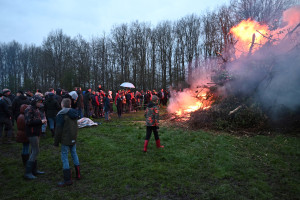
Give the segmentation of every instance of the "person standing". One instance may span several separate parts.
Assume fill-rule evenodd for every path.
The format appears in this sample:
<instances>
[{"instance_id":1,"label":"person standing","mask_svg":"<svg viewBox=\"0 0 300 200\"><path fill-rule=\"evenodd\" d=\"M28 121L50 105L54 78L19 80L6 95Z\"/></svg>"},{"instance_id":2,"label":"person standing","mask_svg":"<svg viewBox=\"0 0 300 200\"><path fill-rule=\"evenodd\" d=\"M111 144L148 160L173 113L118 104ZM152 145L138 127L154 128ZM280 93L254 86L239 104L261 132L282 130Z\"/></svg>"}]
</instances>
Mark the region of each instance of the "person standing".
<instances>
[{"instance_id":1,"label":"person standing","mask_svg":"<svg viewBox=\"0 0 300 200\"><path fill-rule=\"evenodd\" d=\"M104 100L104 105L105 119L107 122L109 120L109 116L110 106L110 101L108 97L108 94L106 94Z\"/></svg>"},{"instance_id":2,"label":"person standing","mask_svg":"<svg viewBox=\"0 0 300 200\"><path fill-rule=\"evenodd\" d=\"M45 101L45 108L46 116L49 122L50 129L52 136L53 138L55 134L55 132L54 134L55 124L55 118L58 112L61 108L59 104L55 98L54 97L54 93L50 93L49 92L48 97Z\"/></svg>"},{"instance_id":3,"label":"person standing","mask_svg":"<svg viewBox=\"0 0 300 200\"><path fill-rule=\"evenodd\" d=\"M76 91L78 95L77 104L76 103L77 107L76 108L78 112L80 118L83 118L83 113L82 109L84 108L83 101L83 97L82 92L80 86Z\"/></svg>"},{"instance_id":4,"label":"person standing","mask_svg":"<svg viewBox=\"0 0 300 200\"><path fill-rule=\"evenodd\" d=\"M7 139L10 139L6 142L5 141L2 137L3 127L4 129L4 131L8 133L12 128L12 124L11 120L12 116L11 112L9 110L8 106L6 102L3 98L4 98L3 93L0 92L0 138L2 139L2 143L7 143L11 143L10 138Z\"/></svg>"},{"instance_id":5,"label":"person standing","mask_svg":"<svg viewBox=\"0 0 300 200\"><path fill-rule=\"evenodd\" d=\"M155 95L153 95L152 98L147 106L146 111L145 109L146 127L146 135L144 143L144 152L147 152L147 148L150 137L152 132L154 133L155 141L156 139L156 144L157 148L163 148L165 147L160 144L159 134L158 136L159 122L159 109L157 105L158 103L158 97Z\"/></svg>"},{"instance_id":6,"label":"person standing","mask_svg":"<svg viewBox=\"0 0 300 200\"><path fill-rule=\"evenodd\" d=\"M22 143L22 151L21 155L24 167L26 164L29 158L29 141L26 135L25 130L25 118L24 113L26 109L29 106L26 104L22 104L20 108L20 113L17 119L17 129L18 129L17 133L16 140L18 143Z\"/></svg>"},{"instance_id":7,"label":"person standing","mask_svg":"<svg viewBox=\"0 0 300 200\"><path fill-rule=\"evenodd\" d=\"M84 116L88 118L92 117L91 116L91 111L90 113L91 105L91 89L88 89L85 93L83 98L84 102Z\"/></svg>"},{"instance_id":8,"label":"person standing","mask_svg":"<svg viewBox=\"0 0 300 200\"><path fill-rule=\"evenodd\" d=\"M116 101L117 111L119 119L120 117L121 119L122 111L122 107L123 103L122 102L123 100L121 94L118 94Z\"/></svg>"},{"instance_id":9,"label":"person standing","mask_svg":"<svg viewBox=\"0 0 300 200\"><path fill-rule=\"evenodd\" d=\"M42 125L46 123L47 121L48 120L42 118L39 108L43 106L42 103L42 98L38 95L34 95L31 101L31 105L29 105L26 109L24 113L25 115L25 131L30 143L31 147L31 153L29 159L26 164L26 168L24 178L29 180L36 179L36 175L43 174L45 173L37 170L37 157L39 153L39 140L40 138Z\"/></svg>"},{"instance_id":10,"label":"person standing","mask_svg":"<svg viewBox=\"0 0 300 200\"><path fill-rule=\"evenodd\" d=\"M62 110L57 114L56 119L57 124L55 132L56 132L55 136L54 145L58 147L61 142L61 158L63 166L63 173L64 181L58 183L58 186L62 187L72 185L73 181L71 179L71 170L69 165L68 154L69 150L73 161L76 173L76 178L79 179L81 178L80 169L80 165L78 157L76 150L77 135L78 127L77 125L78 113L76 110L71 108L71 100L67 98L63 99L61 104Z\"/></svg>"},{"instance_id":11,"label":"person standing","mask_svg":"<svg viewBox=\"0 0 300 200\"><path fill-rule=\"evenodd\" d=\"M13 128L14 124L14 119L12 107L12 103L14 98L14 95L12 95L10 90L8 89L3 89L3 96L2 98L8 107L8 110L10 114L11 126L12 127L8 130L9 129L5 129L5 137L3 138L4 142L5 143L9 144L12 143L12 139L14 136Z\"/></svg>"},{"instance_id":12,"label":"person standing","mask_svg":"<svg viewBox=\"0 0 300 200\"><path fill-rule=\"evenodd\" d=\"M17 121L17 119L20 113L20 109L21 105L25 104L28 105L30 104L30 100L25 96L24 95L23 91L18 91L16 96L12 103L12 108L14 119L15 120Z\"/></svg>"}]
</instances>

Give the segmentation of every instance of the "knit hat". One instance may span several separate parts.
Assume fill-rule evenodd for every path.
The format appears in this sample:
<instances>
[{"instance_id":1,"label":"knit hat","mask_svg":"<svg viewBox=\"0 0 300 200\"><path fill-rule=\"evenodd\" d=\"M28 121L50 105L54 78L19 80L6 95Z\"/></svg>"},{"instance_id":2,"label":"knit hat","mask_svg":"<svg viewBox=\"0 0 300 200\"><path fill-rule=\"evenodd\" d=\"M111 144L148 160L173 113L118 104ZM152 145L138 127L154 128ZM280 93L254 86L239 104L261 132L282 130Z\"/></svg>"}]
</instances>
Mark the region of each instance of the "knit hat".
<instances>
[{"instance_id":1,"label":"knit hat","mask_svg":"<svg viewBox=\"0 0 300 200\"><path fill-rule=\"evenodd\" d=\"M3 93L2 91L3 95L7 93L7 92L11 92L11 90L7 89L3 89Z\"/></svg>"}]
</instances>

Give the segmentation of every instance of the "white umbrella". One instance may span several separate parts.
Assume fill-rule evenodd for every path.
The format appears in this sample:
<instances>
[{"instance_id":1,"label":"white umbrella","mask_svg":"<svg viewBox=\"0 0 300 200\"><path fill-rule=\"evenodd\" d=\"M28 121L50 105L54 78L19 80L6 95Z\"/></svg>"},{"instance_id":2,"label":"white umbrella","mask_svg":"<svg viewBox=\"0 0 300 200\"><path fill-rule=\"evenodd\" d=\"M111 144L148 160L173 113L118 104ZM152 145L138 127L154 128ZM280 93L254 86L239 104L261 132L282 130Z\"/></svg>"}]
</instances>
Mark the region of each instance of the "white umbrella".
<instances>
[{"instance_id":1,"label":"white umbrella","mask_svg":"<svg viewBox=\"0 0 300 200\"><path fill-rule=\"evenodd\" d=\"M135 88L135 87L132 83L126 82L123 83L119 86L123 87L130 88Z\"/></svg>"}]
</instances>

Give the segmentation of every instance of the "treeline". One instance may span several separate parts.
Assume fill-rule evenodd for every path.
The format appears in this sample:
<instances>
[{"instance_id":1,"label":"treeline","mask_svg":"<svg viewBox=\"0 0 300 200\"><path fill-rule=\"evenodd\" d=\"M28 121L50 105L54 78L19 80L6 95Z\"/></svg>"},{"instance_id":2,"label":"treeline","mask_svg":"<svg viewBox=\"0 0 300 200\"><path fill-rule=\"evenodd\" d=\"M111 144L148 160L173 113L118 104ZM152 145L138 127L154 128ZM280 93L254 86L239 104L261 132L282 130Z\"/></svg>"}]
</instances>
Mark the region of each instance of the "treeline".
<instances>
[{"instance_id":1,"label":"treeline","mask_svg":"<svg viewBox=\"0 0 300 200\"><path fill-rule=\"evenodd\" d=\"M48 87L71 89L76 86L96 88L99 83L106 89L117 90L122 82L128 81L133 83L138 89L151 89L166 88L170 86L177 87L185 83L191 78L193 68L201 67L201 63L210 58L217 56L217 52L229 52L225 49L235 42L229 32L230 28L244 19L250 18L270 24L276 29L283 11L296 2L292 0L234 0L228 5L224 5L213 11L208 11L202 15L192 14L174 22L164 21L154 27L150 24L136 21L129 24L121 24L112 28L110 34L95 37L88 42L80 35L72 39L61 30L52 31L44 40L41 46L21 44L16 41L0 44L0 89L9 88L13 91L41 89L45 91Z\"/></svg>"}]
</instances>

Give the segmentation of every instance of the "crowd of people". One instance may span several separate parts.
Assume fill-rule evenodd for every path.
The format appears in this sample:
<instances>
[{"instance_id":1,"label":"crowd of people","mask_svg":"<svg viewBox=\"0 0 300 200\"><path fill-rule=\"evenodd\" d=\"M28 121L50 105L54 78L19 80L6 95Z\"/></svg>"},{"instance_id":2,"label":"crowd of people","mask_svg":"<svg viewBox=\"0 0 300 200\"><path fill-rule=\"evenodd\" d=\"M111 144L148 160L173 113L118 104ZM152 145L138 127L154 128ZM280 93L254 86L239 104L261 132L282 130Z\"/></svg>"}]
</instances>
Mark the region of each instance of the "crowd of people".
<instances>
[{"instance_id":1,"label":"crowd of people","mask_svg":"<svg viewBox=\"0 0 300 200\"><path fill-rule=\"evenodd\" d=\"M84 91L79 87L74 88L71 92L61 89L55 89L51 88L43 94L41 90L36 90L35 94L29 91L18 91L15 97L9 89L3 89L0 93L0 136L2 145L12 143L14 136L16 141L22 143L23 147L21 155L25 169L25 173L24 178L31 180L36 178L36 176L45 173L37 169L37 157L39 153L39 142L40 136L45 136L47 127L49 127L52 137L54 137L54 146L61 144L61 154L63 165L63 169L64 181L59 183L59 186L72 185L71 174L68 158L68 152L70 151L74 164L77 179L80 179L80 169L79 160L76 151L77 129L77 120L84 117L91 118L100 118L104 117L106 121L110 119L110 114L114 112L113 105L115 103L119 119L123 113L135 112L144 109L145 113L147 128L143 152L147 152L147 147L152 131L154 132L157 147L162 149L158 135L158 109L157 104L166 105L170 94L162 89L158 92L149 90L145 91L134 91L127 89L117 91L115 95L109 89L106 93L100 84L96 90L89 88ZM13 131L16 123L18 131L16 137ZM31 151L28 150L31 145Z\"/></svg>"}]
</instances>

